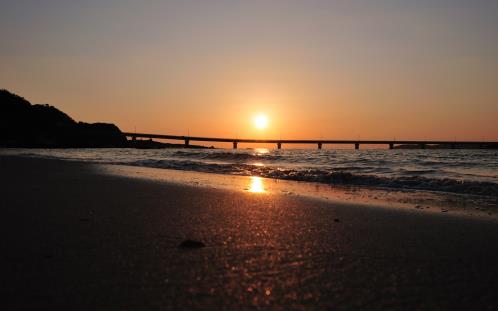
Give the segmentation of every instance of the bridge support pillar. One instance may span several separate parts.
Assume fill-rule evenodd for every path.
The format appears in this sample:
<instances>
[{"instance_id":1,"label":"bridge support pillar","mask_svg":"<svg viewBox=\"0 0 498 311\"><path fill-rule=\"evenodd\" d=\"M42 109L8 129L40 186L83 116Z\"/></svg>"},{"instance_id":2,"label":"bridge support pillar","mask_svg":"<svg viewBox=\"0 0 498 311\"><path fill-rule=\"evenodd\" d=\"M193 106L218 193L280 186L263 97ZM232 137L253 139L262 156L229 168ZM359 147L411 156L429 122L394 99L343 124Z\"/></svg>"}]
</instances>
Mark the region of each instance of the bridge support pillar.
<instances>
[{"instance_id":1,"label":"bridge support pillar","mask_svg":"<svg viewBox=\"0 0 498 311\"><path fill-rule=\"evenodd\" d=\"M450 146L451 149L455 149L456 147L454 143L453 142Z\"/></svg>"},{"instance_id":2,"label":"bridge support pillar","mask_svg":"<svg viewBox=\"0 0 498 311\"><path fill-rule=\"evenodd\" d=\"M359 143L355 143L355 150L358 150L360 146L360 144Z\"/></svg>"},{"instance_id":3,"label":"bridge support pillar","mask_svg":"<svg viewBox=\"0 0 498 311\"><path fill-rule=\"evenodd\" d=\"M187 139L185 139L184 142L185 147L189 147L189 140Z\"/></svg>"},{"instance_id":4,"label":"bridge support pillar","mask_svg":"<svg viewBox=\"0 0 498 311\"><path fill-rule=\"evenodd\" d=\"M392 143L389 144L389 149L392 149L390 150L394 149L394 144Z\"/></svg>"},{"instance_id":5,"label":"bridge support pillar","mask_svg":"<svg viewBox=\"0 0 498 311\"><path fill-rule=\"evenodd\" d=\"M318 144L318 149L322 149L322 144L320 141Z\"/></svg>"},{"instance_id":6,"label":"bridge support pillar","mask_svg":"<svg viewBox=\"0 0 498 311\"><path fill-rule=\"evenodd\" d=\"M420 149L426 149L426 144L420 144Z\"/></svg>"},{"instance_id":7,"label":"bridge support pillar","mask_svg":"<svg viewBox=\"0 0 498 311\"><path fill-rule=\"evenodd\" d=\"M277 149L281 149L281 145L282 146L280 142L278 142L277 145Z\"/></svg>"},{"instance_id":8,"label":"bridge support pillar","mask_svg":"<svg viewBox=\"0 0 498 311\"><path fill-rule=\"evenodd\" d=\"M237 149L238 143L239 142L233 142L233 149Z\"/></svg>"},{"instance_id":9,"label":"bridge support pillar","mask_svg":"<svg viewBox=\"0 0 498 311\"><path fill-rule=\"evenodd\" d=\"M136 136L132 136L132 141L136 141Z\"/></svg>"}]
</instances>

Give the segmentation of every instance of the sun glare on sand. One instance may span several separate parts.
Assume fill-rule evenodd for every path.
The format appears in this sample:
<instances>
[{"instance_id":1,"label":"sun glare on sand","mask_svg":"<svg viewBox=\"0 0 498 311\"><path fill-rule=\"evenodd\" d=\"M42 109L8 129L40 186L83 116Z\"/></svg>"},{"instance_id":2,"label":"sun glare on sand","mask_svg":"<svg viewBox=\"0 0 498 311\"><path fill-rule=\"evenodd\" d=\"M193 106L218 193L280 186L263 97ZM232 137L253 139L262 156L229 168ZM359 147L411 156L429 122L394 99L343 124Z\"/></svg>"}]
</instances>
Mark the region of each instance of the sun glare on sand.
<instances>
[{"instance_id":1,"label":"sun glare on sand","mask_svg":"<svg viewBox=\"0 0 498 311\"><path fill-rule=\"evenodd\" d=\"M268 127L268 118L267 116L263 114L258 114L254 119L254 126L258 129L264 129Z\"/></svg>"},{"instance_id":2,"label":"sun glare on sand","mask_svg":"<svg viewBox=\"0 0 498 311\"><path fill-rule=\"evenodd\" d=\"M254 193L265 193L266 191L265 187L264 186L263 179L260 177L255 176L251 176L249 185L247 189L247 191Z\"/></svg>"}]
</instances>

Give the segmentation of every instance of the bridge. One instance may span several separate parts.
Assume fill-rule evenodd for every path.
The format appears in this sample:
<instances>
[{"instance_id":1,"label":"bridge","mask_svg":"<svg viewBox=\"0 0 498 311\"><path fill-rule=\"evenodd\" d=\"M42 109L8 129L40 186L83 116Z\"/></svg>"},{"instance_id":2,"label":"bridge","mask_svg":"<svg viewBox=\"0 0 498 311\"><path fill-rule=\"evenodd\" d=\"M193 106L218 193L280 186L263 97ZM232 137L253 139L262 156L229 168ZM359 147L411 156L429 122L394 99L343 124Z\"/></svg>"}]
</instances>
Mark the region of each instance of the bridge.
<instances>
[{"instance_id":1,"label":"bridge","mask_svg":"<svg viewBox=\"0 0 498 311\"><path fill-rule=\"evenodd\" d=\"M394 145L411 145L415 148L425 149L428 145L445 145L452 149L463 148L479 148L486 149L491 148L495 149L498 148L498 142L472 141L438 141L404 140L317 140L302 139L298 140L270 139L252 139L230 138L199 137L193 136L164 135L158 134L132 133L124 132L125 136L134 140L138 138L172 140L179 140L184 142L185 147L189 146L191 142L195 141L200 142L221 142L232 143L233 148L237 149L239 143L247 143L276 144L277 149L281 149L284 144L305 144L316 145L318 149L322 149L322 145L330 144L352 145L355 149L359 149L361 145L385 145L394 150Z\"/></svg>"}]
</instances>

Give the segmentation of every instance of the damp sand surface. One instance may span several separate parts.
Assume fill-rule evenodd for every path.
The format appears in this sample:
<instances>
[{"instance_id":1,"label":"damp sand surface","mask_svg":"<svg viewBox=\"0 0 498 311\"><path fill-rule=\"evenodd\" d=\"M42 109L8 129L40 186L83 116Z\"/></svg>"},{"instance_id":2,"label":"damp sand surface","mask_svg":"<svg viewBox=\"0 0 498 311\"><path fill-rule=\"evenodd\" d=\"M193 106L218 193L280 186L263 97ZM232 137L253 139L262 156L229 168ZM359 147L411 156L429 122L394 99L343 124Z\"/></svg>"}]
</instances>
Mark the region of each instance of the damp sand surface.
<instances>
[{"instance_id":1,"label":"damp sand surface","mask_svg":"<svg viewBox=\"0 0 498 311\"><path fill-rule=\"evenodd\" d=\"M3 156L0 160L0 237L3 301L6 310L66 308L76 310L255 309L481 309L498 309L498 223L492 217L468 216L450 212L427 212L416 209L390 208L381 202L373 204L351 200L332 200L285 194L285 190L271 191L252 189L251 183L238 189L227 187L207 187L203 180L199 185L175 180L152 178L113 173L99 165L43 159ZM180 247L184 241L200 242L194 247Z\"/></svg>"}]
</instances>

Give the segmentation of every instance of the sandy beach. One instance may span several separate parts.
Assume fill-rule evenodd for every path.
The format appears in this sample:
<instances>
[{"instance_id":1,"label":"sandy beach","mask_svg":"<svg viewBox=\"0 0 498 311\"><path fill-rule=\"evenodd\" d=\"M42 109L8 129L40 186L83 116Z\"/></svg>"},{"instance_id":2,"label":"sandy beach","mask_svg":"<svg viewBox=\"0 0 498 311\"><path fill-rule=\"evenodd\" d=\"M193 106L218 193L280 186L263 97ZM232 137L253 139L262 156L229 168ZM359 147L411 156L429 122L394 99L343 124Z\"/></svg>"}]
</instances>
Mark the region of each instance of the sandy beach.
<instances>
[{"instance_id":1,"label":"sandy beach","mask_svg":"<svg viewBox=\"0 0 498 311\"><path fill-rule=\"evenodd\" d=\"M368 309L439 310L443 309L490 310L498 308L498 224L494 219L458 216L444 213L417 213L401 209L390 209L275 194L260 194L226 189L214 189L105 174L95 165L75 162L6 156L0 156L0 236L3 302L2 310L49 309L89 310L242 309ZM201 241L206 247L191 249L177 248L186 239Z\"/></svg>"}]
</instances>

